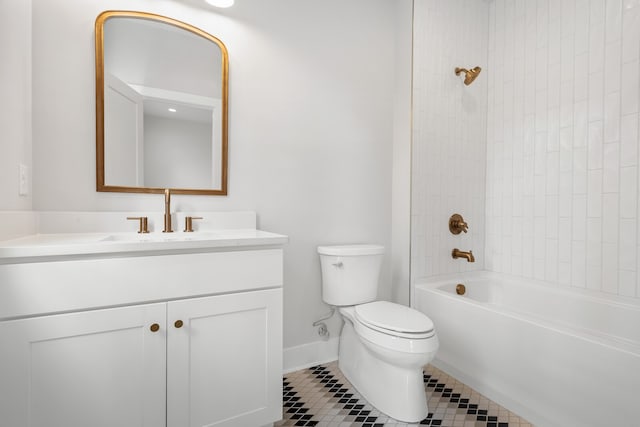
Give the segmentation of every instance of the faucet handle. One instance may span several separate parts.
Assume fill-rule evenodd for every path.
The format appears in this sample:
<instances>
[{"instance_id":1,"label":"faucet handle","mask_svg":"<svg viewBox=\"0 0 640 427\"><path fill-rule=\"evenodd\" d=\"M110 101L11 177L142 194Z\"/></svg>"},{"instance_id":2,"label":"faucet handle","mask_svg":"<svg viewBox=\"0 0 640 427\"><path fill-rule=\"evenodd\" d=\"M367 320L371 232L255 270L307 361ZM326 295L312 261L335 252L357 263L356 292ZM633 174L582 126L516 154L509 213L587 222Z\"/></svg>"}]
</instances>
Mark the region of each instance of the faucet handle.
<instances>
[{"instance_id":1,"label":"faucet handle","mask_svg":"<svg viewBox=\"0 0 640 427\"><path fill-rule=\"evenodd\" d=\"M193 227L193 222L191 221L196 220L203 219L203 217L199 217L187 216L185 218L185 227L184 232L192 232L194 231L192 227Z\"/></svg>"},{"instance_id":2,"label":"faucet handle","mask_svg":"<svg viewBox=\"0 0 640 427\"><path fill-rule=\"evenodd\" d=\"M139 222L139 226L138 233L149 233L148 226L148 219L145 215L141 217L128 217L125 219L130 220L138 220Z\"/></svg>"},{"instance_id":3,"label":"faucet handle","mask_svg":"<svg viewBox=\"0 0 640 427\"><path fill-rule=\"evenodd\" d=\"M451 216L449 220L449 229L451 233L456 235L462 232L467 233L468 229L468 224L466 223L461 215L456 213Z\"/></svg>"}]
</instances>

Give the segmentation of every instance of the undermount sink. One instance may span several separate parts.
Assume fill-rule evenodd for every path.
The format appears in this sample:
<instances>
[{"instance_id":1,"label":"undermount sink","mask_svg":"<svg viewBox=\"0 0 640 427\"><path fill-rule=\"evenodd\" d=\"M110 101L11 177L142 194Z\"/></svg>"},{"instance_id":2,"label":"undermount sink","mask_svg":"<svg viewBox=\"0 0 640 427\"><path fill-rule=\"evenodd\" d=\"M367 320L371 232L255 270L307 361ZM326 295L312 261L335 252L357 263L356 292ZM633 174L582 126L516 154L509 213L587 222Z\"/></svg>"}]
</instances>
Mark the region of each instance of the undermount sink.
<instances>
[{"instance_id":1,"label":"undermount sink","mask_svg":"<svg viewBox=\"0 0 640 427\"><path fill-rule=\"evenodd\" d=\"M108 233L75 233L53 234L38 234L10 240L0 241L0 265L20 258L22 262L28 262L45 257L68 257L127 252L146 253L189 250L200 250L255 246L278 245L288 242L286 236L255 229L219 229L212 231L200 230L192 232L177 231L172 233L164 233L157 231L149 233L122 232Z\"/></svg>"},{"instance_id":2,"label":"undermount sink","mask_svg":"<svg viewBox=\"0 0 640 427\"><path fill-rule=\"evenodd\" d=\"M36 234L18 238L6 241L0 242L0 247L4 246L13 247L25 247L48 246L73 245L82 245L98 243L105 239L105 233L61 233L59 234Z\"/></svg>"},{"instance_id":3,"label":"undermount sink","mask_svg":"<svg viewBox=\"0 0 640 427\"><path fill-rule=\"evenodd\" d=\"M210 232L195 232L191 233L181 232L175 232L173 233L119 233L110 235L103 238L99 241L106 242L162 242L204 240L216 239L220 237L220 233Z\"/></svg>"}]
</instances>

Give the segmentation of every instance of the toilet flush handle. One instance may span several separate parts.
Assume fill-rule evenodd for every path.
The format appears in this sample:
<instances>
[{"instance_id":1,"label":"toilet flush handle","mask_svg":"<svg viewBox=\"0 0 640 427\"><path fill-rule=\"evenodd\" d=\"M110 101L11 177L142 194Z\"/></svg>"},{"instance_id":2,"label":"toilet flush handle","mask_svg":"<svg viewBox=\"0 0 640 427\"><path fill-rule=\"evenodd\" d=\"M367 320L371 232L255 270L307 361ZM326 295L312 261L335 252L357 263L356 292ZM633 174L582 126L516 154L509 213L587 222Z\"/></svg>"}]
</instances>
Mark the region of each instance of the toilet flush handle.
<instances>
[{"instance_id":1,"label":"toilet flush handle","mask_svg":"<svg viewBox=\"0 0 640 427\"><path fill-rule=\"evenodd\" d=\"M339 268L343 267L343 265L342 261L339 260L334 263L332 263L333 266L337 268Z\"/></svg>"}]
</instances>

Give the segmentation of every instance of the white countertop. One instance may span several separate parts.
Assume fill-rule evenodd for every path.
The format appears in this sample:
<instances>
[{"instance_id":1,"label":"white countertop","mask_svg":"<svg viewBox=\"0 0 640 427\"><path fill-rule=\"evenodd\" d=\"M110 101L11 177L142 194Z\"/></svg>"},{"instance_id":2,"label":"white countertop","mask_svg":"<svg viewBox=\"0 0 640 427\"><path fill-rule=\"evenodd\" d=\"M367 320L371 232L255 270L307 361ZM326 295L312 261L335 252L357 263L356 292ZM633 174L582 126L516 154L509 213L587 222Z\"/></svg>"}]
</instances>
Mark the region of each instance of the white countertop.
<instances>
[{"instance_id":1,"label":"white countertop","mask_svg":"<svg viewBox=\"0 0 640 427\"><path fill-rule=\"evenodd\" d=\"M139 234L134 232L120 233L75 233L53 234L35 234L15 239L0 241L0 264L22 262L45 261L50 257L68 257L92 255L126 254L139 255L146 252L151 255L155 252L177 252L199 250L248 247L255 246L281 245L288 242L287 236L254 229L223 229L221 230L164 233L156 232L145 234Z\"/></svg>"}]
</instances>

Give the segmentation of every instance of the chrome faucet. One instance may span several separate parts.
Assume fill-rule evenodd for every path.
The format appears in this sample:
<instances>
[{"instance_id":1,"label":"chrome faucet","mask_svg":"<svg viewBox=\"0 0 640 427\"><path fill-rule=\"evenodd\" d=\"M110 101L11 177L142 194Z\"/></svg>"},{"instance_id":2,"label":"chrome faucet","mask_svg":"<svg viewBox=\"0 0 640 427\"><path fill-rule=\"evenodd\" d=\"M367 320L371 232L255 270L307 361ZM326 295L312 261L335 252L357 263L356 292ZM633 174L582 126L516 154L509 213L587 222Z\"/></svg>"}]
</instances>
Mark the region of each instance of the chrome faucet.
<instances>
[{"instance_id":1,"label":"chrome faucet","mask_svg":"<svg viewBox=\"0 0 640 427\"><path fill-rule=\"evenodd\" d=\"M173 232L171 222L171 213L170 202L171 198L170 189L164 189L165 200L164 221L164 227L163 232L168 233Z\"/></svg>"},{"instance_id":2,"label":"chrome faucet","mask_svg":"<svg viewBox=\"0 0 640 427\"><path fill-rule=\"evenodd\" d=\"M464 258L469 262L475 262L475 259L473 254L471 250L467 252L454 248L452 252L452 257L455 259L460 258Z\"/></svg>"}]
</instances>

